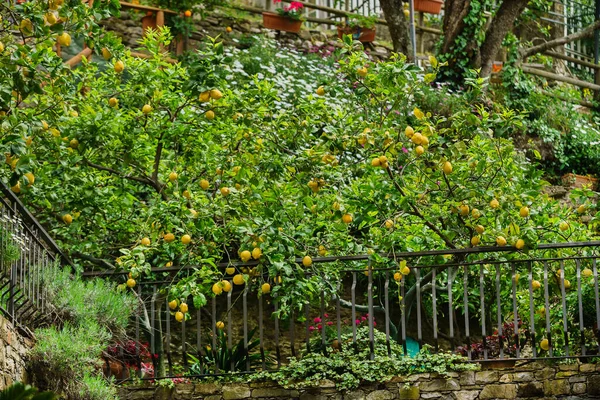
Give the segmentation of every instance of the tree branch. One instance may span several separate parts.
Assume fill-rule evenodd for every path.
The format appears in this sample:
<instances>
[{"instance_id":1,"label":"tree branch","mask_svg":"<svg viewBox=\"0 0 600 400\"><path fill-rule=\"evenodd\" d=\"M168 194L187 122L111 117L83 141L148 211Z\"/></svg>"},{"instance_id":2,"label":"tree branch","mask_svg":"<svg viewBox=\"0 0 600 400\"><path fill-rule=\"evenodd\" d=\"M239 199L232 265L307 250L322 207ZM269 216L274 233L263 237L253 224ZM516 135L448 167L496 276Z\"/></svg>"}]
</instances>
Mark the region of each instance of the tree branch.
<instances>
[{"instance_id":1,"label":"tree branch","mask_svg":"<svg viewBox=\"0 0 600 400\"><path fill-rule=\"evenodd\" d=\"M117 269L114 265L104 259L98 258L78 252L74 252L70 254L74 258L75 258L83 260L88 261L96 265L105 268L103 269L115 270Z\"/></svg>"},{"instance_id":2,"label":"tree branch","mask_svg":"<svg viewBox=\"0 0 600 400\"><path fill-rule=\"evenodd\" d=\"M574 41L592 36L596 29L600 28L600 20L593 23L583 30L564 37L559 38L525 49L521 49L520 52L521 60L527 59L526 58L553 48L567 44Z\"/></svg>"}]
</instances>

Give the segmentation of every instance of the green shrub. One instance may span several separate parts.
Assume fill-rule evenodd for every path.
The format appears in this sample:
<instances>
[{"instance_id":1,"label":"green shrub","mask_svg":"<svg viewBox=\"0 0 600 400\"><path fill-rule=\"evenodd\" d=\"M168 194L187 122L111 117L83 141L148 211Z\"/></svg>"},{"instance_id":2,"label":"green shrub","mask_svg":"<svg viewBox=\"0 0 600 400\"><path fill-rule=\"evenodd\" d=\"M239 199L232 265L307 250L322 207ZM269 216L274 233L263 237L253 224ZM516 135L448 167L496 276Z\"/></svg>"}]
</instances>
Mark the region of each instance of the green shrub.
<instances>
[{"instance_id":1,"label":"green shrub","mask_svg":"<svg viewBox=\"0 0 600 400\"><path fill-rule=\"evenodd\" d=\"M79 392L82 399L91 400L114 400L118 399L116 388L111 385L107 385L106 380L95 375L86 374L82 380L82 387Z\"/></svg>"},{"instance_id":2,"label":"green shrub","mask_svg":"<svg viewBox=\"0 0 600 400\"><path fill-rule=\"evenodd\" d=\"M111 335L94 321L88 321L78 326L66 322L61 330L54 326L36 330L37 342L30 355L30 362L39 386L64 394L71 400L83 400L89 398L79 393L85 393L87 385L83 384L83 378L96 373L102 366L101 353L108 344Z\"/></svg>"},{"instance_id":3,"label":"green shrub","mask_svg":"<svg viewBox=\"0 0 600 400\"><path fill-rule=\"evenodd\" d=\"M428 347L424 347L414 358L405 357L402 346L395 342L390 342L391 356L388 355L385 333L374 330L374 359L370 360L369 341L369 329L366 325L357 329L356 349L352 343L352 333L342 335L342 345L339 351L329 347L327 356L320 353L308 353L300 359L292 358L290 364L273 373L263 372L253 375L252 380L271 379L286 387L292 387L296 388L318 386L322 380L327 379L335 382L338 389L345 390L353 389L359 386L362 382L377 383L388 380L395 376L404 376L417 373L435 372L444 375L451 371L476 370L477 365L467 362L466 358L455 354L447 353L430 354Z\"/></svg>"},{"instance_id":4,"label":"green shrub","mask_svg":"<svg viewBox=\"0 0 600 400\"><path fill-rule=\"evenodd\" d=\"M30 364L34 373L34 378L40 387L50 389L72 400L96 400L117 399L114 387L99 374L103 367L102 352L114 338L123 335L136 304L136 299L126 292L118 292L113 285L103 280L98 279L83 281L80 276L73 276L69 269L54 265L42 270L42 285L54 326L36 330L37 342L31 354Z\"/></svg>"},{"instance_id":5,"label":"green shrub","mask_svg":"<svg viewBox=\"0 0 600 400\"><path fill-rule=\"evenodd\" d=\"M118 336L124 332L136 303L136 299L124 292L117 292L114 288L114 284L98 279L84 281L77 277L73 277L68 269L61 269L58 265L42 270L42 284L44 288L47 301L52 310L61 321L69 321L74 325L80 325L89 321L95 321L113 334Z\"/></svg>"}]
</instances>

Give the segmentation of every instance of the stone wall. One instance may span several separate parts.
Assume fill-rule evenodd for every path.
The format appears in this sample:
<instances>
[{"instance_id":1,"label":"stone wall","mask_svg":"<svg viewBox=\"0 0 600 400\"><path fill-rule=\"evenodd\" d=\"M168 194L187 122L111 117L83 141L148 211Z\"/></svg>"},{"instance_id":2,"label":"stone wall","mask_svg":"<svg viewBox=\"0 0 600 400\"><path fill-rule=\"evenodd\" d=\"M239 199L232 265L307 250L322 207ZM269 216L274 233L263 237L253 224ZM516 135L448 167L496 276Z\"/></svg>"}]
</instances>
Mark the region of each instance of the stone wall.
<instances>
[{"instance_id":1,"label":"stone wall","mask_svg":"<svg viewBox=\"0 0 600 400\"><path fill-rule=\"evenodd\" d=\"M211 383L195 383L179 384L173 389L156 389L152 386L126 386L120 388L121 400L140 400L145 399L168 400L188 400L195 399L218 400L232 400L249 398L264 399L280 399L297 398L303 400L339 400L343 399L360 400L426 399L471 400L540 398L547 399L571 399L600 398L600 365L591 364L551 365L538 362L509 368L450 373L448 377L441 377L435 374L419 374L406 377L397 377L385 383L365 386L350 392L338 392L333 382L325 381L318 388L303 390L284 389L272 383L229 384Z\"/></svg>"},{"instance_id":2,"label":"stone wall","mask_svg":"<svg viewBox=\"0 0 600 400\"><path fill-rule=\"evenodd\" d=\"M194 16L195 31L188 43L191 49L198 46L198 41L204 38L220 36L226 45L239 46L239 37L246 35L263 35L274 38L287 47L292 47L302 51L309 51L329 46L334 47L339 46L336 32L332 30L324 30L320 28L309 29L305 28L298 34L292 34L283 32L279 34L272 30L264 29L261 19L257 17L245 19L235 19L225 13L221 9L216 9L203 19L198 16ZM119 18L114 17L100 22L106 29L113 32L122 39L123 45L134 49L139 47L139 41L143 35L141 20L142 14L135 12L122 11ZM382 57L387 57L391 49L389 44L384 47L382 43L376 41L372 50L373 54ZM389 33L386 27L378 26L377 40L390 41ZM227 32L228 27L232 27L232 33Z\"/></svg>"},{"instance_id":3,"label":"stone wall","mask_svg":"<svg viewBox=\"0 0 600 400\"><path fill-rule=\"evenodd\" d=\"M14 382L28 382L28 376L25 368L28 352L33 346L33 341L25 337L20 333L15 328L10 322L0 315L0 390L10 385Z\"/></svg>"}]
</instances>

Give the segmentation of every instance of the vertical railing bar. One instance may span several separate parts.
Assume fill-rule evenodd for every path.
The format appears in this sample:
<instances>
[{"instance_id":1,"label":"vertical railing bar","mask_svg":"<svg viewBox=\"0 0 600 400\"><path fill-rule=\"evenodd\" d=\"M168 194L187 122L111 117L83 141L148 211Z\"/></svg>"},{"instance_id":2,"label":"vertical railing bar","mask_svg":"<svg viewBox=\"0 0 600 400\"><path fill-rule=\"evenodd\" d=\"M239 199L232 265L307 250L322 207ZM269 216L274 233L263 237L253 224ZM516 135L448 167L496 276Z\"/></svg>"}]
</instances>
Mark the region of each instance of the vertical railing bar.
<instances>
[{"instance_id":1,"label":"vertical railing bar","mask_svg":"<svg viewBox=\"0 0 600 400\"><path fill-rule=\"evenodd\" d=\"M186 331L186 313L184 313L184 318L183 318L181 327L182 329L181 336L182 334L182 357L183 365L187 367L188 365L187 352Z\"/></svg>"},{"instance_id":2,"label":"vertical railing bar","mask_svg":"<svg viewBox=\"0 0 600 400\"><path fill-rule=\"evenodd\" d=\"M308 302L304 304L305 318L305 336L306 350L309 354L311 352L310 339L310 307Z\"/></svg>"},{"instance_id":3,"label":"vertical railing bar","mask_svg":"<svg viewBox=\"0 0 600 400\"><path fill-rule=\"evenodd\" d=\"M244 353L246 360L246 371L250 371L250 361L248 349L248 325L247 296L249 289L249 285L245 285L243 293L243 313L244 335Z\"/></svg>"},{"instance_id":4,"label":"vertical railing bar","mask_svg":"<svg viewBox=\"0 0 600 400\"><path fill-rule=\"evenodd\" d=\"M170 329L171 320L170 322L171 317L169 309L170 309L169 304L168 295L165 300L167 304L166 317L166 348L167 360L169 368L169 373L171 377L173 374L173 369L171 353L171 327Z\"/></svg>"},{"instance_id":5,"label":"vertical railing bar","mask_svg":"<svg viewBox=\"0 0 600 400\"><path fill-rule=\"evenodd\" d=\"M552 341L550 324L549 301L548 275L548 262L544 260L544 290L545 310L546 330L546 334L549 345L549 357L553 357L553 345Z\"/></svg>"},{"instance_id":6,"label":"vertical railing bar","mask_svg":"<svg viewBox=\"0 0 600 400\"><path fill-rule=\"evenodd\" d=\"M586 347L584 330L583 307L582 303L581 282L581 260L576 259L576 274L577 282L578 300L579 322L580 333L581 347L581 354L586 356Z\"/></svg>"},{"instance_id":7,"label":"vertical railing bar","mask_svg":"<svg viewBox=\"0 0 600 400\"><path fill-rule=\"evenodd\" d=\"M593 270L595 299L596 315L596 326L600 331L600 307L599 286L598 279L597 262L596 258L593 258L592 261ZM598 350L600 353L600 340L598 340Z\"/></svg>"},{"instance_id":8,"label":"vertical railing bar","mask_svg":"<svg viewBox=\"0 0 600 400\"><path fill-rule=\"evenodd\" d=\"M401 327L402 345L405 357L408 353L406 338L406 313L405 290L405 282L409 275L406 275L401 281L401 323L402 325Z\"/></svg>"},{"instance_id":9,"label":"vertical railing bar","mask_svg":"<svg viewBox=\"0 0 600 400\"><path fill-rule=\"evenodd\" d=\"M564 260L560 260L559 265L560 263L560 279L561 297L563 320L563 329L565 345L564 347L566 356L568 357L570 356L569 345L568 324L567 319L566 296L565 279Z\"/></svg>"},{"instance_id":10,"label":"vertical railing bar","mask_svg":"<svg viewBox=\"0 0 600 400\"><path fill-rule=\"evenodd\" d=\"M502 315L501 303L500 292L500 264L495 264L496 274L496 290L497 322L497 328L499 341L500 359L504 358L504 346L503 342Z\"/></svg>"},{"instance_id":11,"label":"vertical railing bar","mask_svg":"<svg viewBox=\"0 0 600 400\"><path fill-rule=\"evenodd\" d=\"M327 351L326 332L325 313L325 298L324 291L321 291L321 307L320 311L321 325L321 339L322 351L325 356L327 356L328 352Z\"/></svg>"},{"instance_id":12,"label":"vertical railing bar","mask_svg":"<svg viewBox=\"0 0 600 400\"><path fill-rule=\"evenodd\" d=\"M356 346L357 327L356 322L356 292L357 276L355 271L351 274L353 275L353 279L351 289L351 302L352 300L351 309L352 318L353 338L353 345Z\"/></svg>"},{"instance_id":13,"label":"vertical railing bar","mask_svg":"<svg viewBox=\"0 0 600 400\"><path fill-rule=\"evenodd\" d=\"M280 338L279 339L280 334L279 318L278 309L278 303L277 294L273 294L273 304L275 317L274 321L275 335L275 345L276 355L277 369L281 368L281 361Z\"/></svg>"},{"instance_id":14,"label":"vertical railing bar","mask_svg":"<svg viewBox=\"0 0 600 400\"><path fill-rule=\"evenodd\" d=\"M385 319L386 346L387 350L388 356L391 356L390 330L389 302L389 271L386 270L385 274L384 295ZM338 331L339 333L339 328Z\"/></svg>"},{"instance_id":15,"label":"vertical railing bar","mask_svg":"<svg viewBox=\"0 0 600 400\"><path fill-rule=\"evenodd\" d=\"M371 258L369 256L368 265L368 312L369 334L369 347L370 359L373 360L374 358L374 327L373 325L374 319L373 312L374 314L373 301L373 271Z\"/></svg>"},{"instance_id":16,"label":"vertical railing bar","mask_svg":"<svg viewBox=\"0 0 600 400\"><path fill-rule=\"evenodd\" d=\"M230 354L231 354L233 344L232 343L232 304L232 300L233 290L229 290L227 293L227 336L228 334L227 341L227 348ZM228 366L229 370L233 372L235 369L235 360L231 356L230 365Z\"/></svg>"},{"instance_id":17,"label":"vertical railing bar","mask_svg":"<svg viewBox=\"0 0 600 400\"><path fill-rule=\"evenodd\" d=\"M216 301L216 297L212 297L212 308L211 312L212 316L212 344L211 351L213 356L213 360L215 360L215 373L219 373L220 366L218 362L217 341L217 335L219 334L219 330L217 327L217 314ZM244 326L245 324L245 319L246 315L244 310Z\"/></svg>"},{"instance_id":18,"label":"vertical railing bar","mask_svg":"<svg viewBox=\"0 0 600 400\"><path fill-rule=\"evenodd\" d=\"M432 270L432 304L433 326L434 346L434 350L436 353L439 351L438 332L437 306L437 280L436 276L437 272L437 268L435 266Z\"/></svg>"},{"instance_id":19,"label":"vertical railing bar","mask_svg":"<svg viewBox=\"0 0 600 400\"><path fill-rule=\"evenodd\" d=\"M486 319L485 302L484 287L485 289L484 280L484 265L482 262L480 265L479 281L480 285L480 314L482 339L484 360L488 360L488 347L487 338Z\"/></svg>"},{"instance_id":20,"label":"vertical railing bar","mask_svg":"<svg viewBox=\"0 0 600 400\"><path fill-rule=\"evenodd\" d=\"M520 358L520 350L519 329L519 325L518 321L519 321L516 295L517 289L517 281L516 264L511 262L512 282L512 289L513 311L513 315L514 333L516 354L516 358Z\"/></svg>"},{"instance_id":21,"label":"vertical railing bar","mask_svg":"<svg viewBox=\"0 0 600 400\"><path fill-rule=\"evenodd\" d=\"M467 265L463 265L463 300L465 332L465 336L467 349L467 355L469 359L472 359L471 343L470 338L469 310L468 285L468 269Z\"/></svg>"},{"instance_id":22,"label":"vertical railing bar","mask_svg":"<svg viewBox=\"0 0 600 400\"><path fill-rule=\"evenodd\" d=\"M290 312L290 340L291 354L294 358L296 354L295 349L295 317L293 308Z\"/></svg>"},{"instance_id":23,"label":"vertical railing bar","mask_svg":"<svg viewBox=\"0 0 600 400\"><path fill-rule=\"evenodd\" d=\"M452 286L452 274L453 268L449 266L447 274L447 281L448 305L449 331L449 335L452 348L455 345L454 340L454 316Z\"/></svg>"},{"instance_id":24,"label":"vertical railing bar","mask_svg":"<svg viewBox=\"0 0 600 400\"><path fill-rule=\"evenodd\" d=\"M336 304L336 314L337 328L337 332L338 350L341 350L342 345L341 334L341 309L340 304L341 288L341 284L339 281L337 285Z\"/></svg>"},{"instance_id":25,"label":"vertical railing bar","mask_svg":"<svg viewBox=\"0 0 600 400\"><path fill-rule=\"evenodd\" d=\"M201 308L198 308L196 312L197 324L197 354L199 362L200 372L201 374L204 373L204 367L202 343L202 326L201 319L202 315ZM170 373L172 377L173 374L172 369L170 365ZM168 363L170 364L170 359Z\"/></svg>"},{"instance_id":26,"label":"vertical railing bar","mask_svg":"<svg viewBox=\"0 0 600 400\"><path fill-rule=\"evenodd\" d=\"M533 358L537 358L537 352L535 332L535 316L533 288L533 266L531 261L529 261L528 266L528 272L529 294L530 321L531 336L532 350L533 354Z\"/></svg>"},{"instance_id":27,"label":"vertical railing bar","mask_svg":"<svg viewBox=\"0 0 600 400\"><path fill-rule=\"evenodd\" d=\"M156 371L158 370L157 365L157 361L153 355L156 354L155 341L155 302L157 289L156 285L153 285L153 294L151 300L150 299L151 305L150 303L151 322L150 326L151 330L150 339L151 341L150 346L152 357L154 369Z\"/></svg>"},{"instance_id":28,"label":"vertical railing bar","mask_svg":"<svg viewBox=\"0 0 600 400\"><path fill-rule=\"evenodd\" d=\"M416 280L416 298L417 306L416 304L417 318L417 336L419 351L420 351L423 345L422 329L421 300L421 282L420 271L419 267L414 269Z\"/></svg>"},{"instance_id":29,"label":"vertical railing bar","mask_svg":"<svg viewBox=\"0 0 600 400\"><path fill-rule=\"evenodd\" d=\"M136 361L138 369L137 373L140 378L142 375L141 367L140 346L140 317L136 316L135 319L135 347ZM141 299L141 285L137 285L135 289L137 293L137 297Z\"/></svg>"},{"instance_id":30,"label":"vertical railing bar","mask_svg":"<svg viewBox=\"0 0 600 400\"><path fill-rule=\"evenodd\" d=\"M259 341L262 369L262 370L266 370L266 364L264 346L263 323L263 293L258 294L259 312Z\"/></svg>"}]
</instances>

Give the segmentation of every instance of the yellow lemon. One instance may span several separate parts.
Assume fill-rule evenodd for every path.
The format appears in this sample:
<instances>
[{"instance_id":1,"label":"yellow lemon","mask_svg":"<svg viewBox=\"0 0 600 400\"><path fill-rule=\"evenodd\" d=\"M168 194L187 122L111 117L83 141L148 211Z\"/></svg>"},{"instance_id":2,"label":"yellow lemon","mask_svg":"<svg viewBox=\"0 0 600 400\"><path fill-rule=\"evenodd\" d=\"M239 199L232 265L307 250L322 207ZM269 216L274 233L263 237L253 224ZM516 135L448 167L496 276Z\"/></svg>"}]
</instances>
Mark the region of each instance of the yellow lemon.
<instances>
[{"instance_id":1,"label":"yellow lemon","mask_svg":"<svg viewBox=\"0 0 600 400\"><path fill-rule=\"evenodd\" d=\"M222 294L223 290L223 289L220 284L221 283L214 283L212 287L212 292L216 295L218 295Z\"/></svg>"},{"instance_id":2,"label":"yellow lemon","mask_svg":"<svg viewBox=\"0 0 600 400\"><path fill-rule=\"evenodd\" d=\"M394 280L398 282L402 280L403 279L403 275L399 272L395 272L393 278L394 276Z\"/></svg>"},{"instance_id":3,"label":"yellow lemon","mask_svg":"<svg viewBox=\"0 0 600 400\"><path fill-rule=\"evenodd\" d=\"M525 206L523 208L522 206L519 212L519 215L524 218L528 217L530 213L529 208Z\"/></svg>"},{"instance_id":4,"label":"yellow lemon","mask_svg":"<svg viewBox=\"0 0 600 400\"><path fill-rule=\"evenodd\" d=\"M233 277L233 283L236 285L242 285L245 283L244 278L242 274L238 274Z\"/></svg>"},{"instance_id":5,"label":"yellow lemon","mask_svg":"<svg viewBox=\"0 0 600 400\"><path fill-rule=\"evenodd\" d=\"M185 317L183 313L179 311L175 313L175 318L178 322L182 322L183 321Z\"/></svg>"},{"instance_id":6,"label":"yellow lemon","mask_svg":"<svg viewBox=\"0 0 600 400\"><path fill-rule=\"evenodd\" d=\"M173 310L177 308L178 304L178 301L177 300L173 300L168 303L169 307L169 308Z\"/></svg>"},{"instance_id":7,"label":"yellow lemon","mask_svg":"<svg viewBox=\"0 0 600 400\"><path fill-rule=\"evenodd\" d=\"M141 241L141 244L145 246L149 246L151 243L150 239L148 237L144 237Z\"/></svg>"},{"instance_id":8,"label":"yellow lemon","mask_svg":"<svg viewBox=\"0 0 600 400\"><path fill-rule=\"evenodd\" d=\"M69 214L64 214L62 218L64 223L68 225L70 225L73 221L73 217Z\"/></svg>"},{"instance_id":9,"label":"yellow lemon","mask_svg":"<svg viewBox=\"0 0 600 400\"><path fill-rule=\"evenodd\" d=\"M208 189L210 185L208 181L206 179L202 179L200 182L200 186L203 190L207 190Z\"/></svg>"},{"instance_id":10,"label":"yellow lemon","mask_svg":"<svg viewBox=\"0 0 600 400\"><path fill-rule=\"evenodd\" d=\"M415 148L415 154L416 152L417 156L421 156L423 153L424 155L425 149L421 146L420 145Z\"/></svg>"},{"instance_id":11,"label":"yellow lemon","mask_svg":"<svg viewBox=\"0 0 600 400\"><path fill-rule=\"evenodd\" d=\"M228 196L230 193L230 189L227 187L222 187L220 190L221 194L224 196Z\"/></svg>"},{"instance_id":12,"label":"yellow lemon","mask_svg":"<svg viewBox=\"0 0 600 400\"><path fill-rule=\"evenodd\" d=\"M185 303L181 303L180 307L179 308L180 311L185 314L186 313L187 313L189 309L187 304Z\"/></svg>"},{"instance_id":13,"label":"yellow lemon","mask_svg":"<svg viewBox=\"0 0 600 400\"><path fill-rule=\"evenodd\" d=\"M479 245L480 241L480 240L479 236L475 236L471 238L471 243L474 247L475 246Z\"/></svg>"},{"instance_id":14,"label":"yellow lemon","mask_svg":"<svg viewBox=\"0 0 600 400\"><path fill-rule=\"evenodd\" d=\"M235 272L235 268L233 267L227 267L225 271L227 275L233 275Z\"/></svg>"},{"instance_id":15,"label":"yellow lemon","mask_svg":"<svg viewBox=\"0 0 600 400\"><path fill-rule=\"evenodd\" d=\"M537 290L541 288L541 283L537 280L533 280L532 283L532 288L533 290Z\"/></svg>"},{"instance_id":16,"label":"yellow lemon","mask_svg":"<svg viewBox=\"0 0 600 400\"><path fill-rule=\"evenodd\" d=\"M549 343L548 339L543 339L540 343L540 347L542 350L547 351L549 348Z\"/></svg>"},{"instance_id":17,"label":"yellow lemon","mask_svg":"<svg viewBox=\"0 0 600 400\"><path fill-rule=\"evenodd\" d=\"M216 328L220 330L223 330L225 326L224 322L222 321L218 321L216 324Z\"/></svg>"},{"instance_id":18,"label":"yellow lemon","mask_svg":"<svg viewBox=\"0 0 600 400\"><path fill-rule=\"evenodd\" d=\"M130 288L131 288L135 287L136 283L135 279L129 278L126 283L126 285Z\"/></svg>"},{"instance_id":19,"label":"yellow lemon","mask_svg":"<svg viewBox=\"0 0 600 400\"><path fill-rule=\"evenodd\" d=\"M58 41L61 46L65 46L66 47L70 46L71 42L71 37L67 32L63 32L62 34L58 36Z\"/></svg>"},{"instance_id":20,"label":"yellow lemon","mask_svg":"<svg viewBox=\"0 0 600 400\"><path fill-rule=\"evenodd\" d=\"M220 90L216 89L212 89L211 91L210 89L210 97L215 100L218 100L222 98L223 96L222 92Z\"/></svg>"},{"instance_id":21,"label":"yellow lemon","mask_svg":"<svg viewBox=\"0 0 600 400\"><path fill-rule=\"evenodd\" d=\"M312 258L309 256L307 255L303 257L302 262L303 266L306 267L310 267L312 264Z\"/></svg>"},{"instance_id":22,"label":"yellow lemon","mask_svg":"<svg viewBox=\"0 0 600 400\"><path fill-rule=\"evenodd\" d=\"M252 258L255 259L259 259L261 257L262 253L261 249L257 247L252 250Z\"/></svg>"},{"instance_id":23,"label":"yellow lemon","mask_svg":"<svg viewBox=\"0 0 600 400\"><path fill-rule=\"evenodd\" d=\"M319 86L317 90L316 89L316 94L320 96L323 96L325 94L325 90L323 86Z\"/></svg>"},{"instance_id":24,"label":"yellow lemon","mask_svg":"<svg viewBox=\"0 0 600 400\"><path fill-rule=\"evenodd\" d=\"M271 287L269 283L265 283L261 286L261 290L263 294L267 294L270 293L271 289Z\"/></svg>"},{"instance_id":25,"label":"yellow lemon","mask_svg":"<svg viewBox=\"0 0 600 400\"><path fill-rule=\"evenodd\" d=\"M220 284L224 292L230 292L232 288L232 287L231 283L227 280L222 280Z\"/></svg>"},{"instance_id":26,"label":"yellow lemon","mask_svg":"<svg viewBox=\"0 0 600 400\"><path fill-rule=\"evenodd\" d=\"M142 111L144 114L148 114L151 113L153 109L151 105L147 104L146 104L142 107Z\"/></svg>"},{"instance_id":27,"label":"yellow lemon","mask_svg":"<svg viewBox=\"0 0 600 400\"><path fill-rule=\"evenodd\" d=\"M494 209L498 208L500 205L497 199L492 199L490 202L490 207Z\"/></svg>"},{"instance_id":28,"label":"yellow lemon","mask_svg":"<svg viewBox=\"0 0 600 400\"><path fill-rule=\"evenodd\" d=\"M240 253L240 259L244 262L246 262L250 260L252 256L250 251L246 250L245 250Z\"/></svg>"},{"instance_id":29,"label":"yellow lemon","mask_svg":"<svg viewBox=\"0 0 600 400\"><path fill-rule=\"evenodd\" d=\"M447 162L444 162L442 169L444 173L444 174L448 175L452 173L453 169L452 165L450 162L446 161Z\"/></svg>"},{"instance_id":30,"label":"yellow lemon","mask_svg":"<svg viewBox=\"0 0 600 400\"><path fill-rule=\"evenodd\" d=\"M187 234L186 234L181 237L181 242L185 245L189 244L191 241L191 236Z\"/></svg>"},{"instance_id":31,"label":"yellow lemon","mask_svg":"<svg viewBox=\"0 0 600 400\"><path fill-rule=\"evenodd\" d=\"M170 233L166 233L163 238L166 241L164 242L170 243L174 241L175 239L175 238L174 234Z\"/></svg>"},{"instance_id":32,"label":"yellow lemon","mask_svg":"<svg viewBox=\"0 0 600 400\"><path fill-rule=\"evenodd\" d=\"M519 250L523 249L525 246L525 241L522 239L518 239L515 244L515 247Z\"/></svg>"},{"instance_id":33,"label":"yellow lemon","mask_svg":"<svg viewBox=\"0 0 600 400\"><path fill-rule=\"evenodd\" d=\"M505 246L507 243L506 239L502 236L498 236L496 239L496 242L498 246Z\"/></svg>"},{"instance_id":34,"label":"yellow lemon","mask_svg":"<svg viewBox=\"0 0 600 400\"><path fill-rule=\"evenodd\" d=\"M114 71L117 73L122 73L125 67L123 62L119 60L120 61L116 61L114 65Z\"/></svg>"},{"instance_id":35,"label":"yellow lemon","mask_svg":"<svg viewBox=\"0 0 600 400\"><path fill-rule=\"evenodd\" d=\"M346 224L350 224L352 222L353 218L351 214L344 214L342 217L342 221Z\"/></svg>"}]
</instances>

